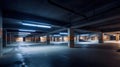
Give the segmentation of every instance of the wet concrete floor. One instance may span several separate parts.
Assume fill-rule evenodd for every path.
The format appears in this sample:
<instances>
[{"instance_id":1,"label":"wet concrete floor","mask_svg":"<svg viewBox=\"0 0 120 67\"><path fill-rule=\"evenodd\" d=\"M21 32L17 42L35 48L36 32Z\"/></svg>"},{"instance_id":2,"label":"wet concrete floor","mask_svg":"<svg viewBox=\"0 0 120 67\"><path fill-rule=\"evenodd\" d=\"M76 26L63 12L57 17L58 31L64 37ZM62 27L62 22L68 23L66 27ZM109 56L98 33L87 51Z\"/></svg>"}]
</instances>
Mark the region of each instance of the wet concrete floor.
<instances>
[{"instance_id":1,"label":"wet concrete floor","mask_svg":"<svg viewBox=\"0 0 120 67\"><path fill-rule=\"evenodd\" d=\"M23 46L15 47L9 52L8 53L4 53L0 58L0 63L2 66L2 63L4 67L5 67L4 65L6 65L6 67L17 67L21 67L24 61L24 65L27 67L120 67L120 52L116 52L116 49L107 49L103 47L105 46L101 46L99 49L98 45L96 49L96 47L88 48L84 47L80 48L70 48L66 46L54 45L46 45L48 46L44 45L32 46L26 45L28 46ZM104 47L112 47L114 48L116 44L106 44L108 45ZM1 61L1 60L5 60L3 61ZM22 62L17 62L20 61ZM22 44L24 44L23 42Z\"/></svg>"}]
</instances>

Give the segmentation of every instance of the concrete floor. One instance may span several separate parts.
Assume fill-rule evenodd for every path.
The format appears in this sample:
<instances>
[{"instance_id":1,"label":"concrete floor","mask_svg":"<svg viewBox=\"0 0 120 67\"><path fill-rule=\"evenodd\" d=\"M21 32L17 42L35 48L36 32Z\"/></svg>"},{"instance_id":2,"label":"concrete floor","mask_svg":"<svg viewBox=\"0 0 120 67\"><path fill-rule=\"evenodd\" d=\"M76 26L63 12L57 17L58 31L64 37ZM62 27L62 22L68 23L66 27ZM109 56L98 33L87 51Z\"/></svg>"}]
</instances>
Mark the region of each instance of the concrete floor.
<instances>
[{"instance_id":1,"label":"concrete floor","mask_svg":"<svg viewBox=\"0 0 120 67\"><path fill-rule=\"evenodd\" d=\"M86 47L85 46L81 48L70 48L66 46L54 45L45 45L29 46L31 43L21 43L21 45L27 44L27 46L20 46L20 45L17 47L10 47L11 51L7 51L7 53L3 53L3 56L0 57L0 67L20 67L22 65L26 65L26 67L120 67L120 52L116 52L116 50L120 48L119 45L120 44L111 43L100 45L102 44L93 44L92 47L87 47L88 46L89 46L88 44L84 44ZM17 61L22 61L21 63ZM34 43L31 44L35 45L34 44Z\"/></svg>"}]
</instances>

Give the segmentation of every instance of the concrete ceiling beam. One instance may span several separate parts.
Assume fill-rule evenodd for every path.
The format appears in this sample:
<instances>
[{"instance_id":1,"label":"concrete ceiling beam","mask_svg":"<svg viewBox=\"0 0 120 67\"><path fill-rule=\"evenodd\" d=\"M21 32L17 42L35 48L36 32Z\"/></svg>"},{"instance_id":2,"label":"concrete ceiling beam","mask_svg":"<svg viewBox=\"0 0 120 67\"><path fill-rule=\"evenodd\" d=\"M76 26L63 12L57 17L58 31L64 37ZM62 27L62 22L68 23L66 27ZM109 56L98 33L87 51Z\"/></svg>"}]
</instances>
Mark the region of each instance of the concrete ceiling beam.
<instances>
[{"instance_id":1,"label":"concrete ceiling beam","mask_svg":"<svg viewBox=\"0 0 120 67\"><path fill-rule=\"evenodd\" d=\"M74 26L71 27L73 28L80 28L86 26L95 24L102 23L112 20L119 18L118 19L120 18L120 15L116 15L118 16L107 17L109 18L101 19L96 21L88 22L87 23Z\"/></svg>"}]
</instances>

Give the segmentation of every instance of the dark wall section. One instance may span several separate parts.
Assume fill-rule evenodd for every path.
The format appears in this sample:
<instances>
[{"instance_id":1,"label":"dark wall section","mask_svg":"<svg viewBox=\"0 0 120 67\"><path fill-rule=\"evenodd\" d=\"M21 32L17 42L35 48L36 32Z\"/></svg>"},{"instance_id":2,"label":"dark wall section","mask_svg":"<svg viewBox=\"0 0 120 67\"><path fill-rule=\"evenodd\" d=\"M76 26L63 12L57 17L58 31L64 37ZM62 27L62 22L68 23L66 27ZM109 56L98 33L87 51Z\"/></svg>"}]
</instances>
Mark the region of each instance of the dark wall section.
<instances>
[{"instance_id":1,"label":"dark wall section","mask_svg":"<svg viewBox=\"0 0 120 67\"><path fill-rule=\"evenodd\" d=\"M3 29L3 42L2 40L3 44L3 47L6 47L7 44L6 39L7 41L6 37L6 33L7 34L6 30Z\"/></svg>"},{"instance_id":2,"label":"dark wall section","mask_svg":"<svg viewBox=\"0 0 120 67\"><path fill-rule=\"evenodd\" d=\"M0 8L0 51L2 48L2 12Z\"/></svg>"}]
</instances>

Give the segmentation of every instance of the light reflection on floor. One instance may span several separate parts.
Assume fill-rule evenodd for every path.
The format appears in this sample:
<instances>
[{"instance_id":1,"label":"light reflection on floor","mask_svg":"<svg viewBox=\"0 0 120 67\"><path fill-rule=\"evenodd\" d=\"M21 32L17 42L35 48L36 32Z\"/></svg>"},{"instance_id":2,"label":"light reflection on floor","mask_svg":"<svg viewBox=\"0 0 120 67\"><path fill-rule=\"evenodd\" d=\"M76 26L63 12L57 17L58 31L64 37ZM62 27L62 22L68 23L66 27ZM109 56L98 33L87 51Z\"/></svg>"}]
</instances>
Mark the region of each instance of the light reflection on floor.
<instances>
[{"instance_id":1,"label":"light reflection on floor","mask_svg":"<svg viewBox=\"0 0 120 67\"><path fill-rule=\"evenodd\" d=\"M110 40L112 41L105 41L105 43L116 43L120 44L120 41Z\"/></svg>"},{"instance_id":2,"label":"light reflection on floor","mask_svg":"<svg viewBox=\"0 0 120 67\"><path fill-rule=\"evenodd\" d=\"M61 46L49 45L47 46L30 46L24 47L22 46L19 48L25 57L27 57L30 63L28 66L31 67L81 67L79 66L86 67L111 67L115 66L113 67L118 67L120 66L119 63L120 59L119 54L111 50L94 49L86 48L70 48L66 46Z\"/></svg>"},{"instance_id":3,"label":"light reflection on floor","mask_svg":"<svg viewBox=\"0 0 120 67\"><path fill-rule=\"evenodd\" d=\"M43 45L43 44L38 44L38 43L28 43L28 42L22 42L20 43L20 42L18 43L19 44L17 47L17 48L15 48L16 51L20 51L21 53L24 53L24 54L27 53L28 54L29 53L29 54L36 54L36 53L46 53L47 52L47 53L52 53L52 52L60 52L60 51L64 51L66 49L70 48L68 46L64 46L64 45ZM38 44L38 45L35 45L35 44ZM31 46L31 45L33 45ZM35 46L34 45L35 45Z\"/></svg>"},{"instance_id":4,"label":"light reflection on floor","mask_svg":"<svg viewBox=\"0 0 120 67\"><path fill-rule=\"evenodd\" d=\"M46 52L50 53L48 52L56 52L63 51L67 48L69 47L65 46L31 46L33 47L27 46L29 47L19 47L19 48L22 52L26 53L30 52L31 53L38 53L42 52L42 53Z\"/></svg>"},{"instance_id":5,"label":"light reflection on floor","mask_svg":"<svg viewBox=\"0 0 120 67\"><path fill-rule=\"evenodd\" d=\"M70 48L66 46L60 46L63 44L59 45L44 45L30 46L32 45L30 44L35 45L35 43L31 43L23 42L21 43L17 43L20 45L17 47L15 47L17 51L16 53L21 53L20 54L17 55L19 56L20 55L21 58L21 54L23 56L25 61L28 65L28 67L120 67L120 63L119 65L120 59L120 55L119 53L114 51L115 50L106 50L106 48L104 49L94 48L96 49L92 48ZM27 43L27 46L23 46L24 44L26 45ZM114 45L116 44L111 44ZM85 43L84 45L86 45ZM102 47L104 47L103 45Z\"/></svg>"},{"instance_id":6,"label":"light reflection on floor","mask_svg":"<svg viewBox=\"0 0 120 67\"><path fill-rule=\"evenodd\" d=\"M90 41L88 42L78 42L75 44L98 44L98 41Z\"/></svg>"},{"instance_id":7,"label":"light reflection on floor","mask_svg":"<svg viewBox=\"0 0 120 67\"><path fill-rule=\"evenodd\" d=\"M38 43L28 42L15 42L11 44L8 44L8 46L12 46L10 45L15 46L27 46L35 44L34 45L40 44L42 43ZM98 41L88 41L86 42L75 42L75 44L99 44ZM67 44L69 42L51 42L51 44L59 45L59 44L63 45L61 44ZM119 45L120 41L110 40L112 41L104 41L104 43L118 43Z\"/></svg>"}]
</instances>

